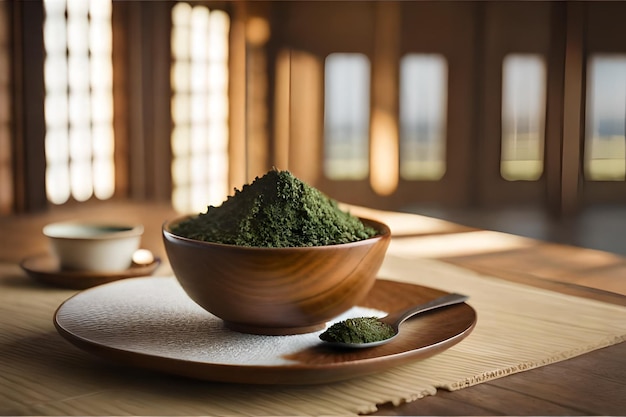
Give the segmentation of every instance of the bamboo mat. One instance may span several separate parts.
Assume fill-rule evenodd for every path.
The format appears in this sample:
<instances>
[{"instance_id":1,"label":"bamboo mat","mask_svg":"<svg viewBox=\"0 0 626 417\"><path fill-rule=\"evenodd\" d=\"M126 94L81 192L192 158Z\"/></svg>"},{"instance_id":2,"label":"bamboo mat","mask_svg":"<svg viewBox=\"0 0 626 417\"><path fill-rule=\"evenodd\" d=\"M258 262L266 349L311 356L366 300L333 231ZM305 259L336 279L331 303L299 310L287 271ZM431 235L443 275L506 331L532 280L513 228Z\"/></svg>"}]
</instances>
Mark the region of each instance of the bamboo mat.
<instances>
[{"instance_id":1,"label":"bamboo mat","mask_svg":"<svg viewBox=\"0 0 626 417\"><path fill-rule=\"evenodd\" d=\"M464 293L471 297L469 302L478 312L478 325L468 338L442 354L379 374L354 380L318 386L277 387L224 384L191 380L131 369L103 361L77 349L59 336L52 325L52 316L58 305L71 295L71 291L34 286L14 265L0 265L0 414L12 415L348 415L376 411L376 405L388 402L398 404L436 394L437 389L455 390L565 359L626 340L626 308L596 301L574 297L492 278L436 261L388 255L380 273L380 277Z\"/></svg>"}]
</instances>

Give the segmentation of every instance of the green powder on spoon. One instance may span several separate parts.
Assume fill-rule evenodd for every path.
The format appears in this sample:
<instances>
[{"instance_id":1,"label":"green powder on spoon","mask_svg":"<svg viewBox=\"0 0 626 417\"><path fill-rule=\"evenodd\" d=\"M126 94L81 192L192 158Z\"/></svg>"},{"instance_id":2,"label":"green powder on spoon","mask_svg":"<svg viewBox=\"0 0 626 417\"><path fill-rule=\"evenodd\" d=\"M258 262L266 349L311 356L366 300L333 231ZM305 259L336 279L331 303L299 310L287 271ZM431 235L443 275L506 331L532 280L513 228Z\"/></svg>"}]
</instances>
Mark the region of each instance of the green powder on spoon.
<instances>
[{"instance_id":1,"label":"green powder on spoon","mask_svg":"<svg viewBox=\"0 0 626 417\"><path fill-rule=\"evenodd\" d=\"M365 343L376 342L388 339L396 335L393 327L386 323L381 322L377 317L359 317L349 319L335 323L319 336L320 339L327 342L342 343Z\"/></svg>"}]
</instances>

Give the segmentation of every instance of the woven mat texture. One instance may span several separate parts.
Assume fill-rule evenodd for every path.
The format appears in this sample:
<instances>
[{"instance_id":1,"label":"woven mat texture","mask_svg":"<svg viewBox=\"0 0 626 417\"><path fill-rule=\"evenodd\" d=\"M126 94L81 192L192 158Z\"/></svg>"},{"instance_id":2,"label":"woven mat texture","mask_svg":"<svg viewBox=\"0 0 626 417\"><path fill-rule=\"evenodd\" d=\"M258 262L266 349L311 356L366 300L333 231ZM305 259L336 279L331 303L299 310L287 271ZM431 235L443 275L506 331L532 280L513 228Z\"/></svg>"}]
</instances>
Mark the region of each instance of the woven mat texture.
<instances>
[{"instance_id":1,"label":"woven mat texture","mask_svg":"<svg viewBox=\"0 0 626 417\"><path fill-rule=\"evenodd\" d=\"M477 327L469 337L442 354L368 377L320 386L277 387L224 384L190 380L130 369L103 361L75 348L57 334L52 323L53 311L74 292L33 286L13 264L0 267L0 343L6 355L0 360L0 413L6 415L344 415L373 412L378 404L390 402L397 404L436 394L437 389L456 390L514 373L545 365L626 340L626 308L596 301L561 294L492 278L436 261L388 255L379 277L467 294L478 315Z\"/></svg>"}]
</instances>

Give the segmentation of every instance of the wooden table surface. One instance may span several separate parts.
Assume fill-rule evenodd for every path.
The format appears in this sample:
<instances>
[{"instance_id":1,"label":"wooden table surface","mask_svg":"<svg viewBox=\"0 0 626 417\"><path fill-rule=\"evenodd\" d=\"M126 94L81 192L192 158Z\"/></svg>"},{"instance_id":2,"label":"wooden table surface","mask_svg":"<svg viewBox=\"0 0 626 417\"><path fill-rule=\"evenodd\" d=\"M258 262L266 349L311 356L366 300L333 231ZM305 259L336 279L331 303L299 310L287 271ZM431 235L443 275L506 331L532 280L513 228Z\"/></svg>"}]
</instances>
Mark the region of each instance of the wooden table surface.
<instances>
[{"instance_id":1,"label":"wooden table surface","mask_svg":"<svg viewBox=\"0 0 626 417\"><path fill-rule=\"evenodd\" d=\"M515 237L501 233L479 230L421 216L400 215L389 218L390 226L412 223L405 231L396 226L392 244L402 245L403 241L419 242L425 250L420 256L437 259L486 274L551 290L626 306L626 259L609 253ZM439 391L436 395L398 406L382 405L376 415L623 415L626 411L626 342L568 360L494 380L455 392ZM53 221L76 219L105 219L144 223L145 229L142 246L166 260L160 234L161 222L177 215L169 205L121 202L94 203L52 208L45 213L5 217L0 217L0 264L16 264L28 256L48 251L47 242L41 233L41 227ZM377 212L383 217L388 213Z\"/></svg>"}]
</instances>

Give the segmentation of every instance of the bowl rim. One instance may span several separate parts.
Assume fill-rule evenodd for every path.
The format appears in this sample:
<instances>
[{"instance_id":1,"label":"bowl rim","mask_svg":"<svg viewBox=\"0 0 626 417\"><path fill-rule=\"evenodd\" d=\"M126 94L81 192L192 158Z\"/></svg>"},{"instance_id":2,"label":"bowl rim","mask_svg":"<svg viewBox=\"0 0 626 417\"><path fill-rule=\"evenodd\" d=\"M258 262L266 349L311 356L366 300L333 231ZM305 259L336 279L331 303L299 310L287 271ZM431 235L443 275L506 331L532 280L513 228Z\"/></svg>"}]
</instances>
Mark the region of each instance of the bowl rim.
<instances>
[{"instance_id":1,"label":"bowl rim","mask_svg":"<svg viewBox=\"0 0 626 417\"><path fill-rule=\"evenodd\" d=\"M87 241L111 240L142 236L145 227L141 224L134 224L117 222L97 221L85 221L79 220L77 221L64 221L49 223L42 228L42 232L47 238L58 240ZM104 231L93 235L74 235L62 232L62 228L69 229L99 229Z\"/></svg>"},{"instance_id":2,"label":"bowl rim","mask_svg":"<svg viewBox=\"0 0 626 417\"><path fill-rule=\"evenodd\" d=\"M279 251L283 252L288 251L325 250L330 250L340 248L345 248L364 245L368 245L380 240L390 238L391 236L391 231L388 225L380 221L368 218L357 216L362 222L375 228L379 233L369 238L351 242L328 245L313 246L281 247L245 246L240 245L228 244L193 239L178 235L171 231L171 226L189 218L195 217L199 214L188 214L164 221L162 225L162 232L165 237L174 239L189 245L194 245L198 247L208 247L231 249L254 251Z\"/></svg>"}]
</instances>

